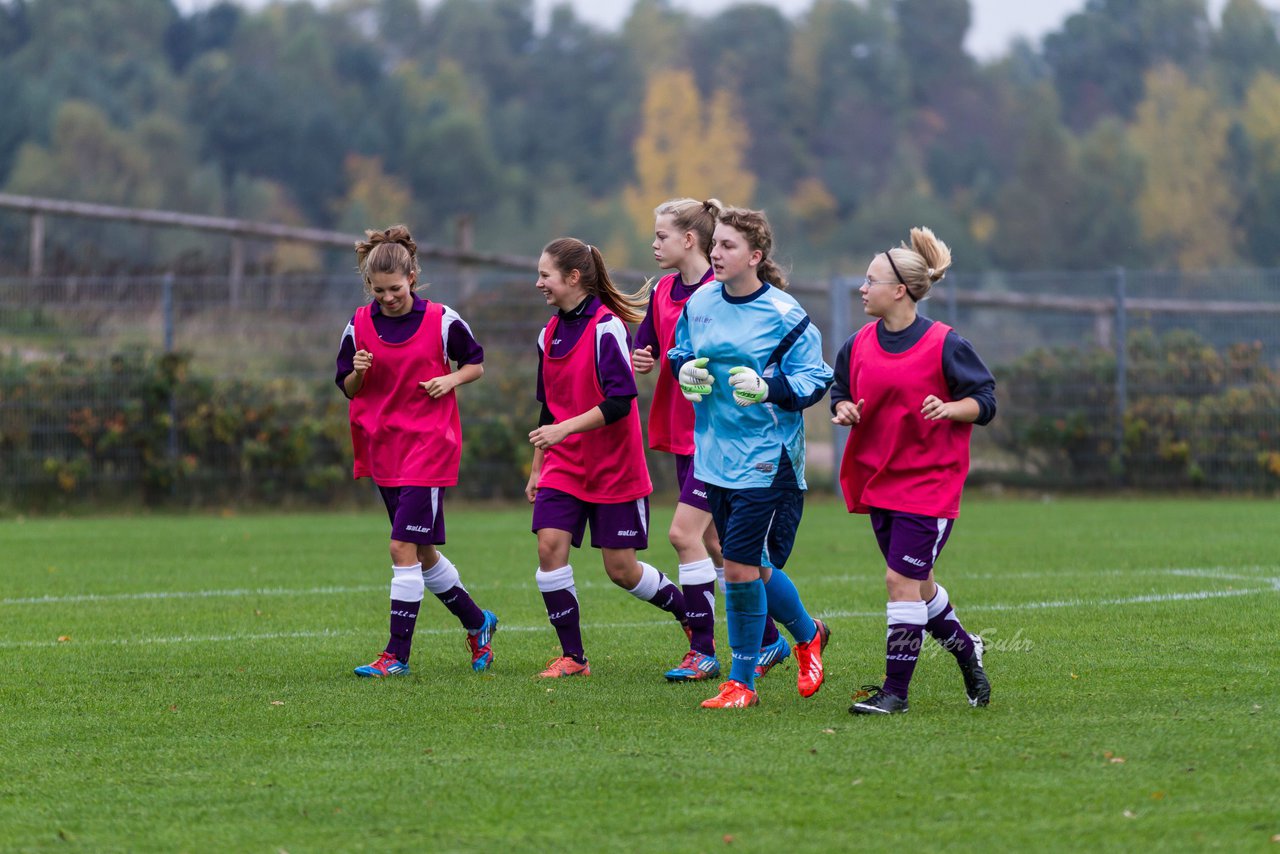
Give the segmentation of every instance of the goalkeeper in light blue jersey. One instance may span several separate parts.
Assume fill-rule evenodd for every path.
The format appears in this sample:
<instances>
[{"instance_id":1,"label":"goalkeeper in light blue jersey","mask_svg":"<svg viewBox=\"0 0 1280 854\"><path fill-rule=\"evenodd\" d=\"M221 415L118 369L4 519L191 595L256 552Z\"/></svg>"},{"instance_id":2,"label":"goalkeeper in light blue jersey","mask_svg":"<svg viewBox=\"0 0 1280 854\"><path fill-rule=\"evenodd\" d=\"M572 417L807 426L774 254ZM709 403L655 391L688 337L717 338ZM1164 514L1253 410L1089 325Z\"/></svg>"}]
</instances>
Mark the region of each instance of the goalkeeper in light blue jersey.
<instances>
[{"instance_id":1,"label":"goalkeeper in light blue jersey","mask_svg":"<svg viewBox=\"0 0 1280 854\"><path fill-rule=\"evenodd\" d=\"M722 212L716 227L711 259L717 281L696 291L684 306L667 359L685 397L695 404L695 476L707 484L708 498L724 554L728 624L732 661L730 678L703 707L730 708L756 705L755 668L766 612L793 635L799 668L798 687L803 697L816 693L823 681L821 654L829 633L824 623L809 616L784 569L803 509L805 444L802 411L822 399L833 380L833 371L822 359L820 333L798 302L784 291L786 278L770 257L773 235L763 212L731 208Z\"/></svg>"}]
</instances>

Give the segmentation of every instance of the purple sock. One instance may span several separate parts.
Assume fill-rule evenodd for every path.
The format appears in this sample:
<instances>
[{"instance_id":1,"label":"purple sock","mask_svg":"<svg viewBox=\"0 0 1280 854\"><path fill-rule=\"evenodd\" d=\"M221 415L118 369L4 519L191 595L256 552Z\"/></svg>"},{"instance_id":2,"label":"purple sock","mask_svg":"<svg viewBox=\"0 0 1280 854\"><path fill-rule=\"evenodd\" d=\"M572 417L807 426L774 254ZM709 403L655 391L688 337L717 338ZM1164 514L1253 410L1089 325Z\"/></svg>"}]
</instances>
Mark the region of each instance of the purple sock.
<instances>
[{"instance_id":1,"label":"purple sock","mask_svg":"<svg viewBox=\"0 0 1280 854\"><path fill-rule=\"evenodd\" d=\"M908 698L908 689L918 658L924 635L924 625L927 621L927 607L924 601L890 601L886 609L888 628L886 643L886 678L882 688L885 692L904 698Z\"/></svg>"},{"instance_id":2,"label":"purple sock","mask_svg":"<svg viewBox=\"0 0 1280 854\"><path fill-rule=\"evenodd\" d=\"M408 602L396 600L391 600L390 617L390 638L386 647L386 651L392 654L401 662L408 663L411 650L412 638L421 602Z\"/></svg>"},{"instance_id":3,"label":"purple sock","mask_svg":"<svg viewBox=\"0 0 1280 854\"><path fill-rule=\"evenodd\" d=\"M766 616L764 628L764 633L762 641L762 648L770 645L776 642L780 635L776 624L771 617Z\"/></svg>"},{"instance_id":4,"label":"purple sock","mask_svg":"<svg viewBox=\"0 0 1280 854\"><path fill-rule=\"evenodd\" d=\"M700 653L711 656L715 656L714 631L714 604L716 581L705 583L683 585L686 623L692 632L691 648Z\"/></svg>"},{"instance_id":5,"label":"purple sock","mask_svg":"<svg viewBox=\"0 0 1280 854\"><path fill-rule=\"evenodd\" d=\"M543 591L542 594L550 622L556 630L564 654L581 663L586 660L581 635L579 605L575 594L569 588L559 590Z\"/></svg>"},{"instance_id":6,"label":"purple sock","mask_svg":"<svg viewBox=\"0 0 1280 854\"><path fill-rule=\"evenodd\" d=\"M927 603L929 618L925 628L938 642L943 648L950 652L960 661L967 661L974 655L974 645L970 636L956 617L947 592L942 586L938 585L934 598Z\"/></svg>"},{"instance_id":7,"label":"purple sock","mask_svg":"<svg viewBox=\"0 0 1280 854\"><path fill-rule=\"evenodd\" d=\"M445 607L458 618L463 627L470 631L475 631L481 628L484 622L484 615L465 589L460 584L442 593L435 594Z\"/></svg>"},{"instance_id":8,"label":"purple sock","mask_svg":"<svg viewBox=\"0 0 1280 854\"><path fill-rule=\"evenodd\" d=\"M659 573L660 578L657 592L649 601L660 609L672 614L675 618L683 623L686 618L686 602L685 597L680 588L663 574Z\"/></svg>"}]
</instances>

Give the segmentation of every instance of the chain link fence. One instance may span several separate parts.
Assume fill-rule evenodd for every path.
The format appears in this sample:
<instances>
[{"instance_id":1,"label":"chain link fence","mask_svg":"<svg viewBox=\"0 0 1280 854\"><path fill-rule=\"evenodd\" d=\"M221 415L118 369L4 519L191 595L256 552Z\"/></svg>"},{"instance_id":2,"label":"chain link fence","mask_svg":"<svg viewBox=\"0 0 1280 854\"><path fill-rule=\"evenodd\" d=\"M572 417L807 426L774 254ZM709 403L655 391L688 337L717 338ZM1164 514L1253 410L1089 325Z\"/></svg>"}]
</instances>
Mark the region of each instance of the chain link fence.
<instances>
[{"instance_id":1,"label":"chain link fence","mask_svg":"<svg viewBox=\"0 0 1280 854\"><path fill-rule=\"evenodd\" d=\"M0 279L0 500L13 511L120 502L183 506L248 502L322 504L363 498L368 486L351 483L345 399L332 381L342 329L364 297L358 275L246 276L232 287L228 276L21 276ZM974 433L974 481L1022 487L1192 489L1272 492L1280 483L1280 271L1234 271L1200 275L1121 270L1092 273L949 275L920 309L970 339L997 376L1000 411L993 424ZM486 350L486 376L458 392L466 437L460 494L474 498L517 498L523 490L530 455L525 435L537 423L535 338L550 311L534 289L534 272L432 262L424 272L427 297L458 309ZM830 362L842 342L864 322L855 279L796 282L791 289L822 329ZM844 435L830 424L825 402L808 414L811 481L816 488L831 488ZM669 457L655 454L650 466L657 488L670 491L675 477ZM653 380L641 377L644 408Z\"/></svg>"}]
</instances>

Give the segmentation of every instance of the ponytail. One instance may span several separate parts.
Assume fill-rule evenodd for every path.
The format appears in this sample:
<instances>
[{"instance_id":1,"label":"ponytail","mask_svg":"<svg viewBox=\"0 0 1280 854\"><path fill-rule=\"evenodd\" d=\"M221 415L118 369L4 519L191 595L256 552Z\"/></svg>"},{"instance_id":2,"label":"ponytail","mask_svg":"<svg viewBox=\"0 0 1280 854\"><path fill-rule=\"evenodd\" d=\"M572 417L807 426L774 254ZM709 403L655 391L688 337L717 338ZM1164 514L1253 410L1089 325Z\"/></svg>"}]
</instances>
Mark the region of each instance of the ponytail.
<instances>
[{"instance_id":1,"label":"ponytail","mask_svg":"<svg viewBox=\"0 0 1280 854\"><path fill-rule=\"evenodd\" d=\"M574 270L579 271L584 289L590 294L597 297L609 311L627 323L637 323L643 319L646 301L642 295L629 295L622 292L611 279L601 253L596 247L572 237L564 237L551 241L543 249L563 276Z\"/></svg>"}]
</instances>

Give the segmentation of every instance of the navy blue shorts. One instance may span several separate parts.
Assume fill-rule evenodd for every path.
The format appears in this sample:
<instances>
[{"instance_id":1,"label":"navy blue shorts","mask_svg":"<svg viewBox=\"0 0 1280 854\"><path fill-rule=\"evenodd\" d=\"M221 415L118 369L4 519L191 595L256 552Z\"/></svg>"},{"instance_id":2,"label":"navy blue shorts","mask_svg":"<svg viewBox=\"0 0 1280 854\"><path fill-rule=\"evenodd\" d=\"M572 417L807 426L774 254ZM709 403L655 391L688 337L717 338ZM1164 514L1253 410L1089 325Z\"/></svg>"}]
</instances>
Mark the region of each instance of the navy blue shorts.
<instances>
[{"instance_id":1,"label":"navy blue shorts","mask_svg":"<svg viewBox=\"0 0 1280 854\"><path fill-rule=\"evenodd\" d=\"M409 486L401 487L388 487L378 486L392 524L391 539L422 545L441 545L446 543L443 507L444 487Z\"/></svg>"},{"instance_id":2,"label":"navy blue shorts","mask_svg":"<svg viewBox=\"0 0 1280 854\"><path fill-rule=\"evenodd\" d=\"M769 487L762 488L730 489L707 483L707 496L725 559L746 565L759 566L767 559L771 566L781 569L785 567L793 546L803 511L804 493L801 489Z\"/></svg>"},{"instance_id":3,"label":"navy blue shorts","mask_svg":"<svg viewBox=\"0 0 1280 854\"><path fill-rule=\"evenodd\" d=\"M870 519L878 543L889 569L914 580L926 581L950 535L955 520L874 508L870 509Z\"/></svg>"},{"instance_id":4,"label":"navy blue shorts","mask_svg":"<svg viewBox=\"0 0 1280 854\"><path fill-rule=\"evenodd\" d=\"M588 521L591 528L591 546L596 548L645 550L648 544L649 497L613 504L598 504L584 501L570 494L553 488L540 487L535 494L532 527L534 533L543 528L550 528L570 532L573 547L580 548Z\"/></svg>"}]
</instances>

